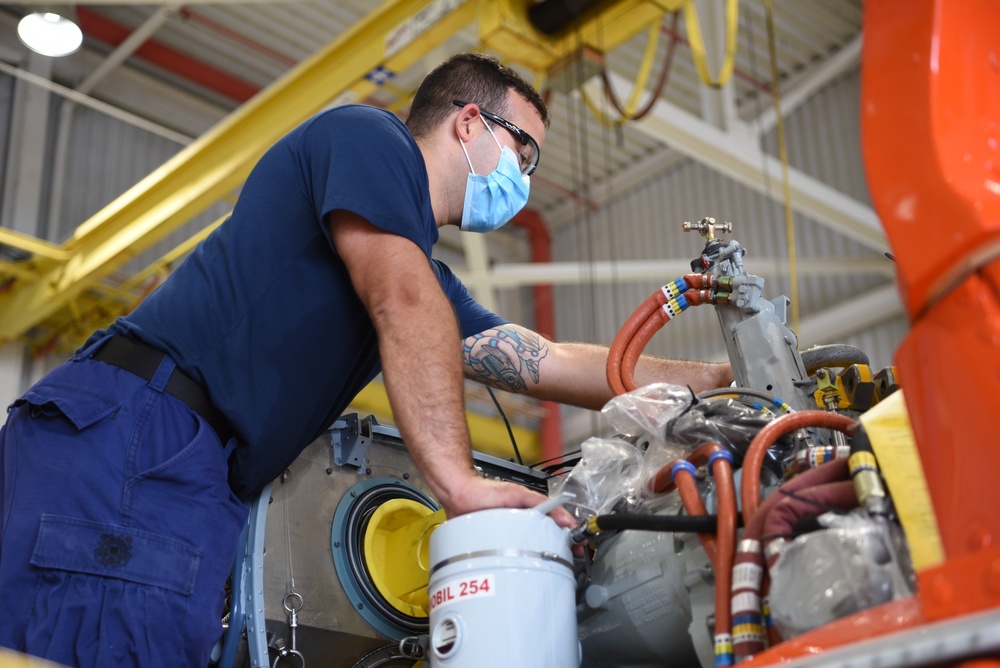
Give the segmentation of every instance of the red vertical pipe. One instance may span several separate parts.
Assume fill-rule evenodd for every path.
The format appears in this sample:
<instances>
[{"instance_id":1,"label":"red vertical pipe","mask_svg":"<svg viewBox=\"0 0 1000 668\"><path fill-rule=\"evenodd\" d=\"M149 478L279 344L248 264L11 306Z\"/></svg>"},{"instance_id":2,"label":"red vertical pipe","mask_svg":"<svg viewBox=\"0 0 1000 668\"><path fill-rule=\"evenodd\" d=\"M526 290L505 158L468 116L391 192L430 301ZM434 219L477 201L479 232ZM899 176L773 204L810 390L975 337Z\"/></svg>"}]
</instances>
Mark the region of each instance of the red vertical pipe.
<instances>
[{"instance_id":1,"label":"red vertical pipe","mask_svg":"<svg viewBox=\"0 0 1000 668\"><path fill-rule=\"evenodd\" d=\"M551 239L546 225L538 212L532 209L523 209L511 221L512 225L527 230L532 262L543 263L551 262ZM542 402L542 407L545 413L540 426L541 455L543 460L557 457L562 454L561 418L558 404L554 402ZM536 285L532 287L534 304L535 331L552 340L555 336L555 323L552 285Z\"/></svg>"}]
</instances>

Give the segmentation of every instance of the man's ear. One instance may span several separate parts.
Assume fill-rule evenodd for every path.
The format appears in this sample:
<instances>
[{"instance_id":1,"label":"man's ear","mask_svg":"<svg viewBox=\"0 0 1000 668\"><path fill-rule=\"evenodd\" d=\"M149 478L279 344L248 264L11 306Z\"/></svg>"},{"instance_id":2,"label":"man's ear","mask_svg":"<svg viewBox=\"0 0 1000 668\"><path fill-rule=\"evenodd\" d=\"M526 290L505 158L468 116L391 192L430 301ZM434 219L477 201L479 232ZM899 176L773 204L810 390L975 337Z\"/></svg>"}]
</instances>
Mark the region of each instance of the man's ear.
<instances>
[{"instance_id":1,"label":"man's ear","mask_svg":"<svg viewBox=\"0 0 1000 668\"><path fill-rule=\"evenodd\" d=\"M477 127L481 125L479 107L473 103L469 103L460 109L454 120L455 131L459 138L464 143L469 143L473 138Z\"/></svg>"}]
</instances>

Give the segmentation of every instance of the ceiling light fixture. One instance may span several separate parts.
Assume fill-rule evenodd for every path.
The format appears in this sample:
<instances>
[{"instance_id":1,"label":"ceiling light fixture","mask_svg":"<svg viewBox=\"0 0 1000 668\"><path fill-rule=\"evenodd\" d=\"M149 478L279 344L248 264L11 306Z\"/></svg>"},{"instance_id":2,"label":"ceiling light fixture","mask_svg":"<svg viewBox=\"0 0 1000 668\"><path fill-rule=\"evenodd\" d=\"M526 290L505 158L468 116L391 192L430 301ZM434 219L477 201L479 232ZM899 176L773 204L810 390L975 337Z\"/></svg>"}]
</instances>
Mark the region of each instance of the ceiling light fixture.
<instances>
[{"instance_id":1,"label":"ceiling light fixture","mask_svg":"<svg viewBox=\"0 0 1000 668\"><path fill-rule=\"evenodd\" d=\"M24 16L19 23L17 31L19 39L30 49L45 56L58 57L72 54L80 48L83 38L82 31L72 18L72 10L60 8L59 10L38 11Z\"/></svg>"}]
</instances>

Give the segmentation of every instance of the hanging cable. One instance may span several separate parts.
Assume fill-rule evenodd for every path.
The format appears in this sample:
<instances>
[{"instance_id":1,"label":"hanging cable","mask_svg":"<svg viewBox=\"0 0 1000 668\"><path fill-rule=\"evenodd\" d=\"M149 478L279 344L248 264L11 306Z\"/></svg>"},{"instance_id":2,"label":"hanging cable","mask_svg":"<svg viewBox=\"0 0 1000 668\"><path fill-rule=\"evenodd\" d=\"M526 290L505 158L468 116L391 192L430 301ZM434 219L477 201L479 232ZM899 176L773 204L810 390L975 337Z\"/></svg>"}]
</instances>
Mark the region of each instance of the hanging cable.
<instances>
[{"instance_id":1,"label":"hanging cable","mask_svg":"<svg viewBox=\"0 0 1000 668\"><path fill-rule=\"evenodd\" d=\"M605 97L619 114L618 118L612 118L601 109L587 94L585 89L580 89L586 105L601 122L608 126L621 127L625 122L639 120L649 114L656 102L660 99L668 81L678 40L677 31L680 13L674 12L671 26L669 32L671 37L658 78L644 106L639 111L635 111L639 97L645 86L658 43L659 35L663 30L661 23L651 25L646 49L640 69L632 88L628 102L623 105L616 94L611 77L605 64L600 71Z\"/></svg>"},{"instance_id":2,"label":"hanging cable","mask_svg":"<svg viewBox=\"0 0 1000 668\"><path fill-rule=\"evenodd\" d=\"M739 9L738 0L727 0L726 11L726 41L723 61L718 78L714 80L708 70L706 50L693 0L689 0L684 7L685 21L694 62L699 75L703 82L707 85L714 88L721 88L726 84L734 71L737 43L738 13Z\"/></svg>"},{"instance_id":3,"label":"hanging cable","mask_svg":"<svg viewBox=\"0 0 1000 668\"><path fill-rule=\"evenodd\" d=\"M782 116L779 86L779 72L777 60L772 0L765 0L766 19L770 62L772 97L776 115L776 131L778 143L779 158L781 164L786 230L789 258L789 275L791 298L792 330L798 337L799 329L799 307L796 251L786 141Z\"/></svg>"},{"instance_id":4,"label":"hanging cable","mask_svg":"<svg viewBox=\"0 0 1000 668\"><path fill-rule=\"evenodd\" d=\"M523 465L523 461L514 435L509 421L507 417L490 386L486 384L486 388L505 425L512 444L513 449L516 457L517 463Z\"/></svg>"},{"instance_id":5,"label":"hanging cable","mask_svg":"<svg viewBox=\"0 0 1000 668\"><path fill-rule=\"evenodd\" d=\"M656 102L660 98L668 80L672 65L674 55L678 41L677 32L680 15L679 12L674 12L670 30L671 40L668 46L659 77L644 107L637 112L627 105L623 107L616 96L612 82L606 68L602 68L601 74L606 96L621 116L621 120L633 121L642 119L649 113Z\"/></svg>"}]
</instances>

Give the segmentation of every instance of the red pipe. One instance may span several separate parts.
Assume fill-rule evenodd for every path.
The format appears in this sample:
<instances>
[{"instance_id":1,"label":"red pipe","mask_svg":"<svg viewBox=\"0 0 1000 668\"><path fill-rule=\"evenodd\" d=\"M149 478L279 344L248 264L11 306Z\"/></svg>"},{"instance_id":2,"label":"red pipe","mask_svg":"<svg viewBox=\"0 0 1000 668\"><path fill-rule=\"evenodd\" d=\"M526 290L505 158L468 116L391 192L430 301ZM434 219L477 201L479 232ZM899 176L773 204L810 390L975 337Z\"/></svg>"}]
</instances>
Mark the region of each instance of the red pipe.
<instances>
[{"instance_id":1,"label":"red pipe","mask_svg":"<svg viewBox=\"0 0 1000 668\"><path fill-rule=\"evenodd\" d=\"M259 92L260 88L186 55L155 40L148 40L136 50L135 55L165 70L201 85L211 90L241 103L246 101ZM77 5L77 14L81 29L90 37L117 47L131 34L131 30L108 19L81 5Z\"/></svg>"},{"instance_id":2,"label":"red pipe","mask_svg":"<svg viewBox=\"0 0 1000 668\"><path fill-rule=\"evenodd\" d=\"M551 238L546 225L538 212L532 209L522 209L511 221L512 225L526 230L531 251L531 261L538 263L551 263ZM540 425L540 440L542 460L552 459L562 454L562 438L560 408L556 402L544 401L541 405L545 413ZM555 338L555 322L553 296L553 289L551 285L536 285L532 287L534 303L535 330L550 340Z\"/></svg>"},{"instance_id":3,"label":"red pipe","mask_svg":"<svg viewBox=\"0 0 1000 668\"><path fill-rule=\"evenodd\" d=\"M219 34L267 56L278 62L290 67L296 65L298 61L284 54L259 43L244 35L230 29L225 26L187 8L182 8L177 12L182 18L201 25Z\"/></svg>"}]
</instances>

